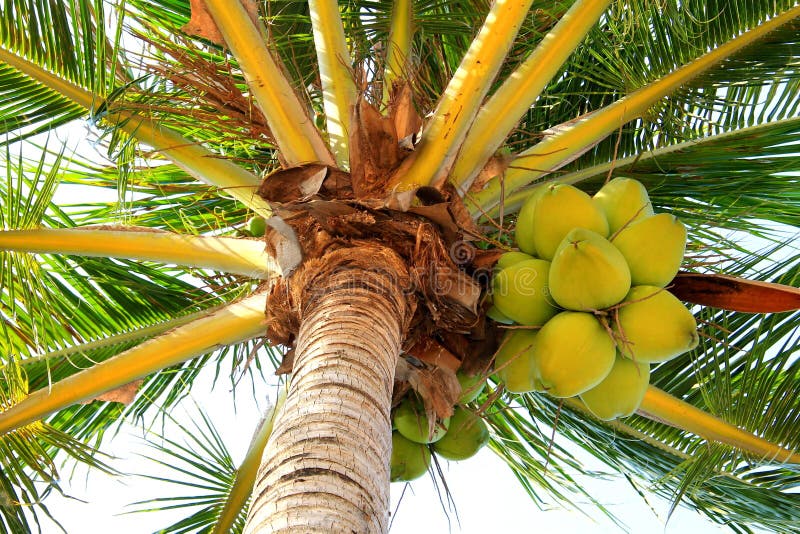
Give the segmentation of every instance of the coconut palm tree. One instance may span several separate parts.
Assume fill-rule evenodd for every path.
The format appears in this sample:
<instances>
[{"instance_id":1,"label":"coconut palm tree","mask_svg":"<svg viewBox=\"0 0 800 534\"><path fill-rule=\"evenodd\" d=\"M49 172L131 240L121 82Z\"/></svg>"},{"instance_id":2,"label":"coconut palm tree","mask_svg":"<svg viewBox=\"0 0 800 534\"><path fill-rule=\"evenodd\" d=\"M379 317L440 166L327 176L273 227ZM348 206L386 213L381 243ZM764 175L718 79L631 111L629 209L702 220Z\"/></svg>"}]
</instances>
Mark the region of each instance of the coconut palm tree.
<instances>
[{"instance_id":1,"label":"coconut palm tree","mask_svg":"<svg viewBox=\"0 0 800 534\"><path fill-rule=\"evenodd\" d=\"M490 375L491 388L470 405L491 427L490 446L508 465L533 498L569 502L583 493L571 476L583 468L552 440L550 428L623 474L738 531L796 529L800 515L796 502L800 437L800 377L796 237L799 209L796 148L800 139L797 6L794 0L687 1L533 0L234 2L218 0L73 1L67 2L5 2L0 9L0 82L5 178L2 182L2 379L0 521L7 532L28 532L48 510L44 496L59 489L56 462L67 457L105 469L98 450L108 432L124 420L150 425L186 394L203 366L270 370L291 376L282 408L256 429L249 455L237 469L231 465L206 424L187 427L197 441L193 452L166 436L163 447L217 478L216 497L191 501L206 507L169 531L386 531L392 408L407 394L420 398L430 422L449 416L461 392L456 373ZM669 287L692 307L702 335L697 349L653 367L650 384L636 415L608 422L599 420L578 401L535 391L510 395L490 367L504 328L486 316L489 274L500 253L512 249L516 214L537 184L573 183L591 194L612 176L633 176L647 186L654 209L678 215L690 231L683 271ZM110 164L38 141L36 158L19 147L76 120L88 120ZM65 201L62 191L78 185L83 201ZM93 201L99 190L116 190L114 201Z\"/></svg>"}]
</instances>

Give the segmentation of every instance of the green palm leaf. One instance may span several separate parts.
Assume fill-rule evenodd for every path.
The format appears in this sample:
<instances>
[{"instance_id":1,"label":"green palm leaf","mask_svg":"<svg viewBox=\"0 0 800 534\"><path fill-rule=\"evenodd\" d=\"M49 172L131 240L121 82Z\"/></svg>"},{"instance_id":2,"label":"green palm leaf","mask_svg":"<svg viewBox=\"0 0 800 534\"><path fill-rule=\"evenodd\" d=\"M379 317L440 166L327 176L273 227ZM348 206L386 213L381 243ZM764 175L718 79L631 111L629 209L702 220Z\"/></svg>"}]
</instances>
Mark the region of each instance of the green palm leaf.
<instances>
[{"instance_id":1,"label":"green palm leaf","mask_svg":"<svg viewBox=\"0 0 800 534\"><path fill-rule=\"evenodd\" d=\"M705 2L660 3L645 3L639 8L620 7L624 12L616 12L591 34L563 68L564 75L557 77L541 96L541 105L533 107L511 140L516 147L534 142L543 131L600 108L664 75L759 21L792 6L791 1L777 3L750 1L709 5ZM798 104L796 59L791 51L797 40L796 23L790 23L754 46L744 50L709 70L656 106L642 119L628 125L573 164L574 169L685 140L792 116Z\"/></svg>"},{"instance_id":2,"label":"green palm leaf","mask_svg":"<svg viewBox=\"0 0 800 534\"><path fill-rule=\"evenodd\" d=\"M167 415L170 426L175 428L166 435L153 434L146 439L153 453L143 456L163 468L164 474L155 475L140 474L146 478L181 487L189 493L182 496L160 497L134 503L130 506L138 508L137 512L185 509L193 513L158 531L165 533L211 532L224 508L237 476L237 468L213 422L196 405L193 425L185 425ZM238 514L227 532L242 533L245 523L247 508L246 503Z\"/></svg>"},{"instance_id":3,"label":"green palm leaf","mask_svg":"<svg viewBox=\"0 0 800 534\"><path fill-rule=\"evenodd\" d=\"M114 19L121 21L118 10L108 8L104 3L84 0L60 3L44 2L10 2L0 9L0 48L23 55L50 71L101 96L112 90L118 76L124 78L128 76L124 59L120 56L119 39L121 35L118 28L107 28L104 21ZM4 96L0 114L0 131L4 136L13 132L10 141L20 140L57 127L85 115L85 111L59 94L23 77L6 65L0 65L0 93Z\"/></svg>"}]
</instances>

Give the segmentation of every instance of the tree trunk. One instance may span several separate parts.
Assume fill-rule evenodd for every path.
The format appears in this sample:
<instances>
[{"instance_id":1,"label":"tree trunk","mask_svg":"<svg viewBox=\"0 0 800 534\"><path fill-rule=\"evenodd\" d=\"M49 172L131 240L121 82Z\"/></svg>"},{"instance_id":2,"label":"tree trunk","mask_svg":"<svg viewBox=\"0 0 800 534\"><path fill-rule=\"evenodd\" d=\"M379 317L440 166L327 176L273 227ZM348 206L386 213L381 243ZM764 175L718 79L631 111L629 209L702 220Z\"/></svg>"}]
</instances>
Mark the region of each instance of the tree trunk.
<instances>
[{"instance_id":1,"label":"tree trunk","mask_svg":"<svg viewBox=\"0 0 800 534\"><path fill-rule=\"evenodd\" d=\"M291 383L285 404L277 420L258 473L246 533L301 532L339 532L370 533L385 532L388 524L389 492L389 462L391 443L390 407L395 368L410 307L398 276L392 274L394 266L381 272L351 265L339 265L311 288L307 287L302 309Z\"/></svg>"}]
</instances>

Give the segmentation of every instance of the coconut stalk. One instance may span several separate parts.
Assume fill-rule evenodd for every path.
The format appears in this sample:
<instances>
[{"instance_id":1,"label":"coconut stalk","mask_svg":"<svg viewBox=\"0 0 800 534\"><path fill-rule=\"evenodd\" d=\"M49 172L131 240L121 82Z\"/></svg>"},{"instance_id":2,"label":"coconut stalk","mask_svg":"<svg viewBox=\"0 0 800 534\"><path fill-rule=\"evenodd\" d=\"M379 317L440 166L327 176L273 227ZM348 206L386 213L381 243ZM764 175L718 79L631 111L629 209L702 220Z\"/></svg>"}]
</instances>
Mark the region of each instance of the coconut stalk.
<instances>
[{"instance_id":1,"label":"coconut stalk","mask_svg":"<svg viewBox=\"0 0 800 534\"><path fill-rule=\"evenodd\" d=\"M266 46L266 31L260 26L256 26L239 0L206 0L205 3L227 45L237 60L258 106L264 114L284 161L290 166L315 162L333 165L334 161L313 121L309 117L307 108L300 100L285 75L281 66Z\"/></svg>"},{"instance_id":2,"label":"coconut stalk","mask_svg":"<svg viewBox=\"0 0 800 534\"><path fill-rule=\"evenodd\" d=\"M445 179L481 104L504 60L525 18L532 0L496 0L487 16L485 21L443 94L432 117L424 129L420 143L413 154L404 161L394 175L393 180L402 191L428 185L439 186Z\"/></svg>"},{"instance_id":3,"label":"coconut stalk","mask_svg":"<svg viewBox=\"0 0 800 534\"><path fill-rule=\"evenodd\" d=\"M503 177L496 177L489 181L482 190L471 196L468 205L473 216L478 217L500 203L504 194L512 193L573 160L628 122L641 116L655 103L695 77L760 39L772 31L800 16L800 6L796 6L748 31L652 83L624 97L612 104L594 112L570 125L565 125L552 135L517 156Z\"/></svg>"},{"instance_id":4,"label":"coconut stalk","mask_svg":"<svg viewBox=\"0 0 800 534\"><path fill-rule=\"evenodd\" d=\"M588 33L612 0L577 0L521 65L513 72L480 110L464 142L469 149L461 151L450 175L450 181L465 193L479 172L508 136L539 96L544 87L554 76Z\"/></svg>"},{"instance_id":5,"label":"coconut stalk","mask_svg":"<svg viewBox=\"0 0 800 534\"><path fill-rule=\"evenodd\" d=\"M389 38L387 45L383 84L383 103L384 107L388 106L393 86L395 82L406 78L408 74L408 63L411 56L411 47L413 35L413 0L396 0L392 7Z\"/></svg>"},{"instance_id":6,"label":"coconut stalk","mask_svg":"<svg viewBox=\"0 0 800 534\"><path fill-rule=\"evenodd\" d=\"M323 101L330 147L338 166L343 169L349 168L349 145L350 119L356 100L356 89L351 67L352 62L346 42L337 0L309 0L309 7L323 93Z\"/></svg>"},{"instance_id":7,"label":"coconut stalk","mask_svg":"<svg viewBox=\"0 0 800 534\"><path fill-rule=\"evenodd\" d=\"M230 532L236 520L247 504L251 496L257 473L266 444L272 432L276 415L283 405L286 397L286 388L281 388L275 405L269 409L260 422L254 434L247 452L237 471L233 485L218 519L211 534L226 534Z\"/></svg>"},{"instance_id":8,"label":"coconut stalk","mask_svg":"<svg viewBox=\"0 0 800 534\"><path fill-rule=\"evenodd\" d=\"M637 413L643 416L695 434L707 440L727 444L743 451L751 453L759 459L773 461L800 464L800 454L783 448L757 436L745 430L740 429L677 398L656 387L651 385L647 390Z\"/></svg>"},{"instance_id":9,"label":"coconut stalk","mask_svg":"<svg viewBox=\"0 0 800 534\"><path fill-rule=\"evenodd\" d=\"M135 113L125 112L113 112L103 116L104 120L118 125L120 129L161 154L196 179L224 191L264 217L271 216L271 207L256 193L261 179L247 170L171 130ZM89 113L105 102L102 98L0 47L0 60L86 109Z\"/></svg>"},{"instance_id":10,"label":"coconut stalk","mask_svg":"<svg viewBox=\"0 0 800 534\"><path fill-rule=\"evenodd\" d=\"M234 238L182 235L168 232L77 228L0 231L0 249L31 253L68 254L95 257L108 257L159 262L189 266L242 275L258 279L269 279L280 275L280 269L266 251L265 244L262 240Z\"/></svg>"},{"instance_id":11,"label":"coconut stalk","mask_svg":"<svg viewBox=\"0 0 800 534\"><path fill-rule=\"evenodd\" d=\"M219 310L143 343L111 358L53 384L49 387L35 391L0 414L0 436L48 416L57 411L77 403L94 399L100 395L158 371L211 351L221 346L236 344L261 335L265 331L264 314L265 292L258 292L246 298L228 305Z\"/></svg>"}]
</instances>

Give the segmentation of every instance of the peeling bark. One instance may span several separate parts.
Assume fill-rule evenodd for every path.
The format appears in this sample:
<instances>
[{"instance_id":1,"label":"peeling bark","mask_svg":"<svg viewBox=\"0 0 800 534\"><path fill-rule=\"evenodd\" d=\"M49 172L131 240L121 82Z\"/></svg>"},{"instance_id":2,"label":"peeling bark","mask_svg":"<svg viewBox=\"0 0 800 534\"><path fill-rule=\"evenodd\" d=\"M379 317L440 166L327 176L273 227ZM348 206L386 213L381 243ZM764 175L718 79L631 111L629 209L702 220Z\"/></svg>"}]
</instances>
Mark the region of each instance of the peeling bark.
<instances>
[{"instance_id":1,"label":"peeling bark","mask_svg":"<svg viewBox=\"0 0 800 534\"><path fill-rule=\"evenodd\" d=\"M246 533L279 532L336 532L373 533L386 532L389 512L389 460L391 444L390 410L394 373L404 334L414 309L403 289L408 276L401 259L392 253L378 250L348 249L331 254L318 277L305 278L291 384L283 410L279 413L257 477ZM387 260L375 265L376 258Z\"/></svg>"}]
</instances>

